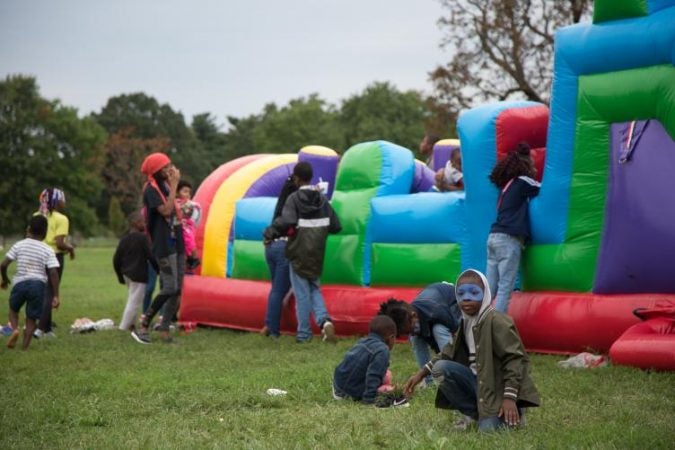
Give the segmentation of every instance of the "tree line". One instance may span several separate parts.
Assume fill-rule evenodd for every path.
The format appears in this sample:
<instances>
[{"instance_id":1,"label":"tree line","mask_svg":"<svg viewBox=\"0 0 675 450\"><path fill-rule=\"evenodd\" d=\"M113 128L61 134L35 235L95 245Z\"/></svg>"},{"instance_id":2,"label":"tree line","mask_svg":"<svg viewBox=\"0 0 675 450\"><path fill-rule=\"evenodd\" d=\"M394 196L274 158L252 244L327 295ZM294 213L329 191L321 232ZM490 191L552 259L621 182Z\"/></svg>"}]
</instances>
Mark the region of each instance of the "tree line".
<instances>
[{"instance_id":1,"label":"tree line","mask_svg":"<svg viewBox=\"0 0 675 450\"><path fill-rule=\"evenodd\" d=\"M242 117L227 116L227 127L224 131L211 113L198 114L188 123L180 112L144 93L121 94L110 98L101 110L80 118L75 108L41 97L36 78L14 74L0 81L0 194L12 207L0 209L0 229L3 236L22 233L28 217L37 209L37 198L42 189L51 186L61 187L67 192L67 208L74 231L85 235L97 235L109 230L119 233L124 229L124 217L139 207L143 178L139 169L143 158L151 152L160 151L167 153L195 188L213 170L227 161L252 153L295 153L303 146L311 144L325 145L340 152L359 142L377 139L386 139L415 150L426 128L434 128L438 134L449 135L451 121L430 109L431 100L414 91L400 91L388 82L374 82L361 92L346 99L338 106L328 103L316 94L291 100L285 105L267 104L260 113Z\"/></svg>"}]
</instances>

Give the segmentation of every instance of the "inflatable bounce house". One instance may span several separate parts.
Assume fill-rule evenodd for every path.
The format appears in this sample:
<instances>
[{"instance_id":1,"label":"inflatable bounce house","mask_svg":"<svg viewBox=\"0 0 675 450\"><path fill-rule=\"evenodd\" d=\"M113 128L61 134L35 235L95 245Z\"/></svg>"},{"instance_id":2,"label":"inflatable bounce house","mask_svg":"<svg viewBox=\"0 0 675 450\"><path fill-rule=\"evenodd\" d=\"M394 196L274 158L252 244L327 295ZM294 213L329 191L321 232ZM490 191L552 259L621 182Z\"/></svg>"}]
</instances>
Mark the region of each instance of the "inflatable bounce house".
<instances>
[{"instance_id":1,"label":"inflatable bounce house","mask_svg":"<svg viewBox=\"0 0 675 450\"><path fill-rule=\"evenodd\" d=\"M183 322L250 330L262 328L270 285L261 232L270 223L278 192L297 161L309 161L315 169L315 182L327 181L329 196L343 226L342 232L329 238L322 281L324 296L339 335L364 334L370 319L389 296L411 300L424 285L441 280L453 281L463 268L486 268L486 238L496 213L497 190L487 178L496 161L522 141L529 142L542 184L540 194L530 205L533 239L523 256L519 292L515 292L509 308L528 350L549 353L573 353L588 350L609 352L615 363L675 371L675 272L671 266L675 248L675 86L675 0L596 0L592 24L579 24L559 30L556 35L552 100L550 107L532 102L503 102L462 112L457 126L461 143L465 193L432 193L434 171L414 159L412 151L382 140L354 145L341 157L326 147L309 146L294 154L248 156L223 164L204 181L195 195L204 210L197 237L203 263L199 275L186 277L180 315ZM443 140L434 149L433 169L442 168L458 141ZM293 308L285 308L281 329L293 334L296 325Z\"/></svg>"}]
</instances>

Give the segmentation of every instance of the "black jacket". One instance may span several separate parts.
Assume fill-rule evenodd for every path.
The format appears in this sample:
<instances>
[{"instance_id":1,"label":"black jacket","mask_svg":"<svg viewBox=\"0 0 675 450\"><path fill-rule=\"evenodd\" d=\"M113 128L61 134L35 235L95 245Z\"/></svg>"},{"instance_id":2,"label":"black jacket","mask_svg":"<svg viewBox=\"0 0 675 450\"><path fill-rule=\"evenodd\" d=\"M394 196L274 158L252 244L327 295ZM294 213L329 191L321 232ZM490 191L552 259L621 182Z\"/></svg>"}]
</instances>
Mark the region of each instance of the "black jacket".
<instances>
[{"instance_id":1,"label":"black jacket","mask_svg":"<svg viewBox=\"0 0 675 450\"><path fill-rule=\"evenodd\" d=\"M158 267L151 251L149 238L146 234L136 231L132 231L122 237L115 252L113 259L113 265L119 281L122 285L124 282L123 274L135 282L144 283L148 281L147 265L149 261L158 272Z\"/></svg>"},{"instance_id":2,"label":"black jacket","mask_svg":"<svg viewBox=\"0 0 675 450\"><path fill-rule=\"evenodd\" d=\"M419 321L419 331L414 334L423 338L433 349L437 353L441 350L433 335L433 326L436 324L441 324L448 328L453 335L457 330L458 324L461 319L461 312L457 303L454 284L439 282L430 284L416 296L411 305L417 313Z\"/></svg>"},{"instance_id":3,"label":"black jacket","mask_svg":"<svg viewBox=\"0 0 675 450\"><path fill-rule=\"evenodd\" d=\"M320 278L322 271L327 234L341 232L341 226L338 218L326 197L313 186L306 185L290 195L284 205L281 216L277 217L270 226L266 228L263 234L266 240L271 240L285 235L289 235L289 241L286 247L286 254L296 274L304 278L312 280Z\"/></svg>"}]
</instances>

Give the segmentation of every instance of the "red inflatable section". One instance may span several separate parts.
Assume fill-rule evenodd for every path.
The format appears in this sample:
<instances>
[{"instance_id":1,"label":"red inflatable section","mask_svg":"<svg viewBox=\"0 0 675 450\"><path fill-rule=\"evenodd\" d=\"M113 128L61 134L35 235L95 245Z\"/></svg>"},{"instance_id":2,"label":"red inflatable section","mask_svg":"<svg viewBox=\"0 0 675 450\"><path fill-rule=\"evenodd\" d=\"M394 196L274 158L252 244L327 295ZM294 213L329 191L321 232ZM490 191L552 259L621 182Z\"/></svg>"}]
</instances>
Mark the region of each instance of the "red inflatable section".
<instances>
[{"instance_id":1,"label":"red inflatable section","mask_svg":"<svg viewBox=\"0 0 675 450\"><path fill-rule=\"evenodd\" d=\"M541 181L543 176L545 157L545 151L549 113L549 109L542 105L511 109L507 109L500 113L496 120L496 137L497 159L501 160L521 142L527 142L531 148L531 156L537 171L536 180Z\"/></svg>"},{"instance_id":2,"label":"red inflatable section","mask_svg":"<svg viewBox=\"0 0 675 450\"><path fill-rule=\"evenodd\" d=\"M181 323L190 324L198 324L251 331L257 331L263 326L270 285L268 281L259 281L200 276L185 276L180 312ZM343 336L367 334L369 322L379 309L379 305L391 297L411 301L420 290L416 288L369 288L341 285L323 285L322 291L328 311L335 324L337 334ZM295 334L297 325L293 300L289 306L283 310L281 325L282 333ZM319 333L318 328L314 325L314 332Z\"/></svg>"},{"instance_id":3,"label":"red inflatable section","mask_svg":"<svg viewBox=\"0 0 675 450\"><path fill-rule=\"evenodd\" d=\"M535 292L531 293L515 293L509 307L509 314L513 317L526 348L531 352L569 354L587 351L607 353L614 342L618 338L630 327L637 323L638 319L633 315L633 311L638 308L675 307L675 294L598 295L587 293L548 292Z\"/></svg>"},{"instance_id":4,"label":"red inflatable section","mask_svg":"<svg viewBox=\"0 0 675 450\"><path fill-rule=\"evenodd\" d=\"M612 346L609 353L613 363L647 369L675 371L675 307L671 308L657 308L637 313L644 321L632 326L621 335Z\"/></svg>"},{"instance_id":5,"label":"red inflatable section","mask_svg":"<svg viewBox=\"0 0 675 450\"><path fill-rule=\"evenodd\" d=\"M675 295L660 295L648 294L617 296L559 292L540 292L536 293L515 293L508 312L513 318L528 351L543 353L572 354L587 351L607 353L615 340L639 320L631 313L638 308L675 308ZM198 276L189 276L185 278L180 312L181 322L253 331L263 327L270 282ZM341 285L323 285L322 291L329 311L340 336L366 335L369 322L379 309L379 305L391 297L411 301L419 291L419 288L383 287L371 288ZM295 312L292 301L290 307L284 310L282 318L282 332L294 335L296 328Z\"/></svg>"}]
</instances>

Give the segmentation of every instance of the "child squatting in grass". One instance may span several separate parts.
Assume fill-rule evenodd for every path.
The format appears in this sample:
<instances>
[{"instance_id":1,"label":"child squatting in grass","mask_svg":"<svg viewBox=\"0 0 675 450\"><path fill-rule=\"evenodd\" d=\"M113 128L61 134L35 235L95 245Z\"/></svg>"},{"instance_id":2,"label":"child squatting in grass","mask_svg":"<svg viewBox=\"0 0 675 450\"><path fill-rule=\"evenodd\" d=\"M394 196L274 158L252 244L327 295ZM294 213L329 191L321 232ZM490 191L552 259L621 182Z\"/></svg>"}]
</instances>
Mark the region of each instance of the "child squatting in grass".
<instances>
[{"instance_id":1,"label":"child squatting in grass","mask_svg":"<svg viewBox=\"0 0 675 450\"><path fill-rule=\"evenodd\" d=\"M391 385L391 373L388 369L390 358L390 352L395 343L397 332L395 323L389 316L379 315L370 320L368 336L359 340L345 355L342 362L335 368L332 387L334 399L339 400L349 398L368 404L374 404L379 407L402 406L408 406L407 400L403 397L398 399L392 396L383 395L376 401L379 392L383 394L394 389Z\"/></svg>"},{"instance_id":2,"label":"child squatting in grass","mask_svg":"<svg viewBox=\"0 0 675 450\"><path fill-rule=\"evenodd\" d=\"M430 373L438 387L435 403L437 408L459 410L464 416L455 425L463 430L476 421L479 431L486 432L508 427L515 427L522 424L524 408L538 406L540 402L539 395L529 373L529 359L511 317L492 308L490 291L486 277L479 271L469 269L460 274L456 284L456 295L462 311L462 318L454 342L445 346L442 351L408 380L404 386L404 394L412 396L416 386Z\"/></svg>"}]
</instances>

